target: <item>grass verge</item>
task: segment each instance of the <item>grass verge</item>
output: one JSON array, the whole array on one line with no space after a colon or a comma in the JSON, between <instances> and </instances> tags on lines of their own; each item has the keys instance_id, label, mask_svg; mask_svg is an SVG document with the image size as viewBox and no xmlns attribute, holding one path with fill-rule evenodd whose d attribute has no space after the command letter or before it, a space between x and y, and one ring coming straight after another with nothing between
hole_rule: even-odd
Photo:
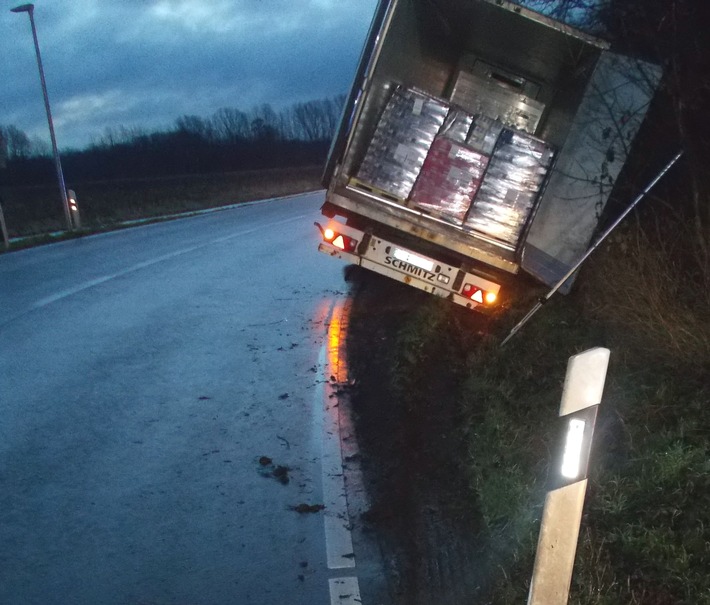
<instances>
[{"instance_id":1,"label":"grass verge","mask_svg":"<svg viewBox=\"0 0 710 605\"><path fill-rule=\"evenodd\" d=\"M84 230L93 231L110 228L124 221L159 217L168 214L196 211L243 202L298 193L320 187L321 166L280 169L142 179L77 183L68 183L68 187L76 190ZM56 237L46 235L65 229L61 200L56 185L28 187L2 187L1 193L9 237L38 236L40 244L45 238L56 242Z\"/></svg>"},{"instance_id":2,"label":"grass verge","mask_svg":"<svg viewBox=\"0 0 710 605\"><path fill-rule=\"evenodd\" d=\"M383 313L371 309L395 297L411 298L406 287L382 300L356 301L352 323L360 341L350 355L360 383L361 416L371 415L376 407L368 398L377 398L400 423L390 423L388 438L396 441L401 433L416 435L422 468L406 477L418 487L409 491L421 500L408 507L431 508L431 490L439 490L442 483L425 477L444 474L449 510L470 515L468 528L479 548L469 551L461 567L477 570L462 596L439 599L441 603L481 602L496 605L526 601L542 509L556 445L556 420L568 356L599 345L610 348L612 356L593 446L590 480L569 603L581 605L642 604L657 605L710 603L707 575L710 564L710 529L705 518L710 505L710 466L707 437L710 432L710 322L704 281L678 269L676 258L634 226L622 236L628 253L620 253L618 241L602 248L582 274L574 294L553 299L504 349L498 345L518 318L534 303L534 297L519 299L505 316L484 329L468 314L442 301L420 301L397 313L387 325L388 337L373 343ZM426 513L414 511L400 524L418 558L429 556L422 552L432 537L412 529ZM377 371L376 385L366 386L374 357L388 369ZM362 420L365 431L373 429L371 418ZM409 449L388 455L411 457ZM451 543L432 546L434 550L452 548ZM380 497L385 501L397 495L387 492ZM376 476L387 475L387 469L377 468ZM402 459L388 465L403 469ZM400 602L417 603L410 594ZM405 558L403 568L410 569L413 562Z\"/></svg>"}]
</instances>

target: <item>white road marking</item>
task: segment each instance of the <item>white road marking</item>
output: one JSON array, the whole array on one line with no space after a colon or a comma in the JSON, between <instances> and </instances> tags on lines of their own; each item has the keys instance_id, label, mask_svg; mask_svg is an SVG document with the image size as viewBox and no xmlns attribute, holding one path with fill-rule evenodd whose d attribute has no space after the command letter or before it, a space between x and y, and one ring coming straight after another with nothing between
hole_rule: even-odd
<instances>
[{"instance_id":1,"label":"white road marking","mask_svg":"<svg viewBox=\"0 0 710 605\"><path fill-rule=\"evenodd\" d=\"M324 520L327 561L329 569L340 569L355 568L356 564L353 548L351 527L347 504L342 455L340 416L339 403L336 390L339 383L347 380L347 369L343 355L344 345L341 341L344 303L341 299L334 304L329 315L329 326L325 345L320 349L319 364L323 372L323 380L318 395L322 405L322 424L321 428L323 491L325 510ZM329 588L331 605L361 605L359 582L356 576L329 578Z\"/></svg>"},{"instance_id":2,"label":"white road marking","mask_svg":"<svg viewBox=\"0 0 710 605\"><path fill-rule=\"evenodd\" d=\"M36 310L85 290L131 273L171 259L215 244L220 243L264 229L263 225L234 233L193 246L185 248L141 262L114 273L99 277L41 299L31 305L30 310ZM302 215L270 223L269 228L303 219L307 215Z\"/></svg>"},{"instance_id":3,"label":"white road marking","mask_svg":"<svg viewBox=\"0 0 710 605\"><path fill-rule=\"evenodd\" d=\"M344 577L342 578L333 578L329 580L329 584L331 605L361 605L361 600L358 581L357 577Z\"/></svg>"},{"instance_id":4,"label":"white road marking","mask_svg":"<svg viewBox=\"0 0 710 605\"><path fill-rule=\"evenodd\" d=\"M322 470L323 496L325 508L324 515L327 561L329 569L339 569L355 567L352 539L344 482L338 418L337 399L329 399L330 389L328 384L323 390L322 456L321 454ZM324 345L319 356L319 365L326 369L326 348Z\"/></svg>"}]
</instances>

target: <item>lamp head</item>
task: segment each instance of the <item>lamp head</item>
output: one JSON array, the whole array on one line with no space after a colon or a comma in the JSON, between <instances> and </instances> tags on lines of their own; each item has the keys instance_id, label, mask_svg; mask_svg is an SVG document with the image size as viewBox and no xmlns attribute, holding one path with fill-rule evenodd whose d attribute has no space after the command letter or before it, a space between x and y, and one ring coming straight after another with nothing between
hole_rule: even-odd
<instances>
[{"instance_id":1,"label":"lamp head","mask_svg":"<svg viewBox=\"0 0 710 605\"><path fill-rule=\"evenodd\" d=\"M11 9L10 8L11 12L15 13L19 13L23 12L32 13L34 8L34 4L28 3L30 4L24 4Z\"/></svg>"}]
</instances>

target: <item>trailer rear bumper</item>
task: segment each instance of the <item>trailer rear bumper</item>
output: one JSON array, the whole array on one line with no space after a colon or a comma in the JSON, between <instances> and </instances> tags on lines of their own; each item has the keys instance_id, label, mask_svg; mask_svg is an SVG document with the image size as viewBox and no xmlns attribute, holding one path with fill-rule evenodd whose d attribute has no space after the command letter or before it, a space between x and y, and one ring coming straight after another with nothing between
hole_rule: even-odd
<instances>
[{"instance_id":1,"label":"trailer rear bumper","mask_svg":"<svg viewBox=\"0 0 710 605\"><path fill-rule=\"evenodd\" d=\"M395 243L350 227L332 220L325 229L319 225L324 240L319 244L318 251L363 267L424 291L449 300L462 306L472 309L480 307L489 308L496 306L500 289L499 284L457 267L424 255Z\"/></svg>"}]
</instances>

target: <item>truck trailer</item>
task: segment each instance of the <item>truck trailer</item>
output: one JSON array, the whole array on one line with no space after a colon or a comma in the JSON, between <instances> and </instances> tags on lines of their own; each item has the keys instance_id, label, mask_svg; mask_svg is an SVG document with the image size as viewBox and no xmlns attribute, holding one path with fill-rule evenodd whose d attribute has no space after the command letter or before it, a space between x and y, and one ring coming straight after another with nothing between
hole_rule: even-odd
<instances>
[{"instance_id":1,"label":"truck trailer","mask_svg":"<svg viewBox=\"0 0 710 605\"><path fill-rule=\"evenodd\" d=\"M485 310L505 302L508 285L522 272L552 287L587 249L662 75L658 66L611 52L606 42L546 16L505 0L381 0L376 10L336 136L332 143L322 181L327 191L322 214L320 251L473 309ZM572 286L573 276L560 290L565 293Z\"/></svg>"}]
</instances>

